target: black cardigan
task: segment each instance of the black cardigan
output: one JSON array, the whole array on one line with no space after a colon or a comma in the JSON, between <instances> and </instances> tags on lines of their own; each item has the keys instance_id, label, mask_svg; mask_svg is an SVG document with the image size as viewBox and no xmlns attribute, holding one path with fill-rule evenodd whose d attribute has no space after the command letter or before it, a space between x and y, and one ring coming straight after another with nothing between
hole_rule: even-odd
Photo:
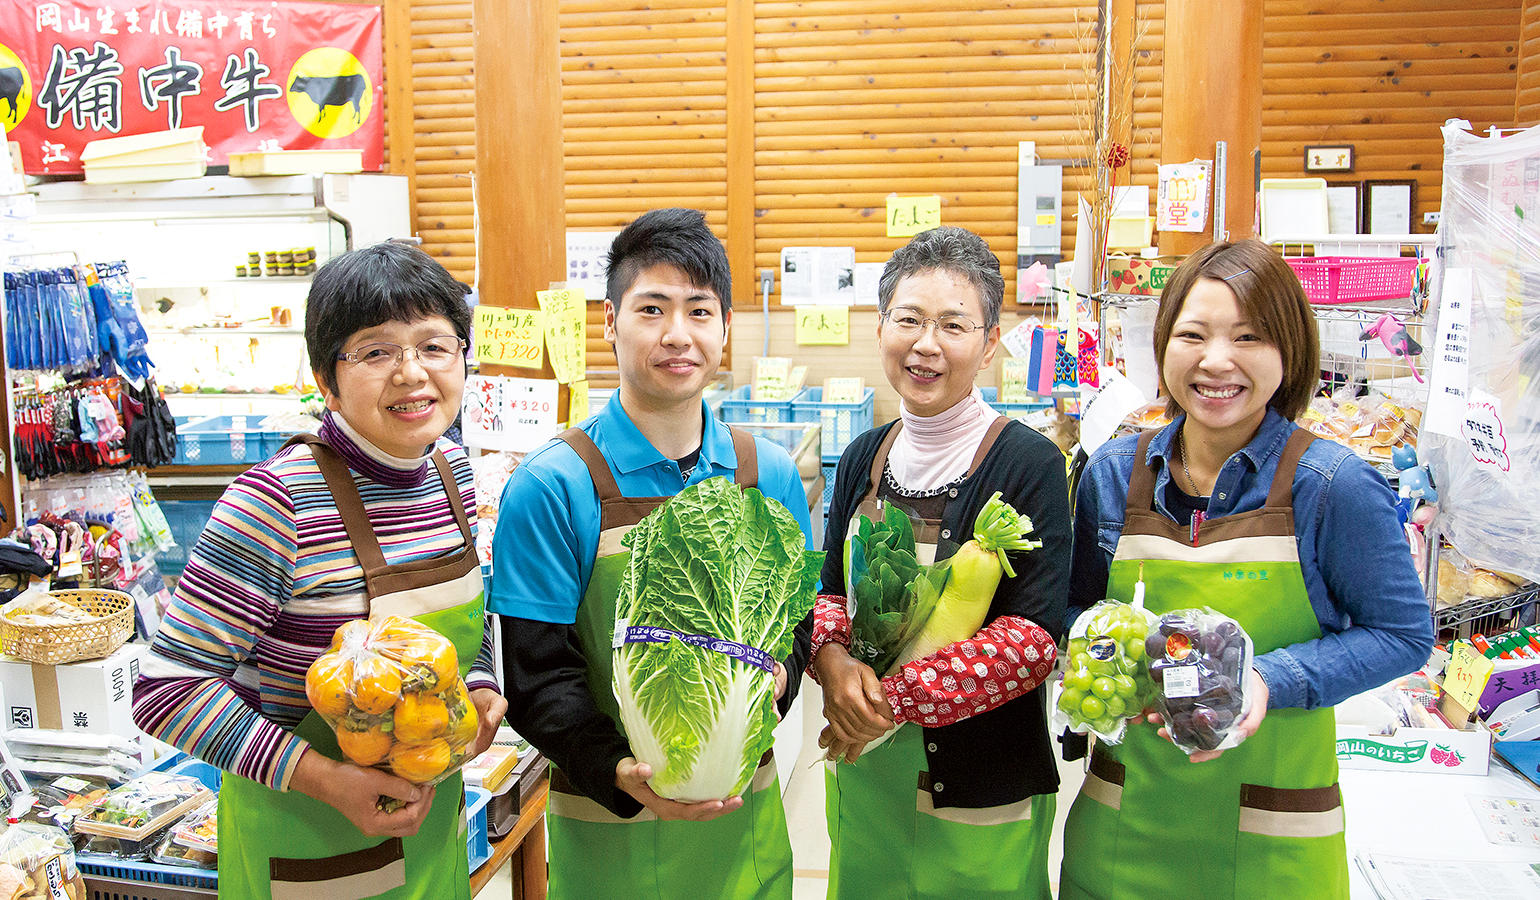
<instances>
[{"instance_id":1,"label":"black cardigan","mask_svg":"<svg viewBox=\"0 0 1540 900\"><path fill-rule=\"evenodd\" d=\"M1050 440L1015 420L1004 429L976 472L957 487L958 495L949 501L942 527L957 537L971 536L974 519L995 491L1033 523L1032 537L1044 545L1032 552L1009 554L1016 577L1003 579L985 619L986 623L1002 615L1017 615L1043 627L1057 640L1062 640L1068 589L1072 531L1064 457ZM989 712L944 727L924 729L927 764L932 783L945 788L934 792L935 807L981 808L1013 803L1032 795L1056 793L1060 781L1046 724L1046 684ZM839 460L827 527L822 585L825 593L844 594L843 545L851 514L869 489L872 461L891 423L858 436ZM811 636L811 616L799 626L793 661L805 664ZM956 551L943 542L938 558Z\"/></svg>"}]
</instances>

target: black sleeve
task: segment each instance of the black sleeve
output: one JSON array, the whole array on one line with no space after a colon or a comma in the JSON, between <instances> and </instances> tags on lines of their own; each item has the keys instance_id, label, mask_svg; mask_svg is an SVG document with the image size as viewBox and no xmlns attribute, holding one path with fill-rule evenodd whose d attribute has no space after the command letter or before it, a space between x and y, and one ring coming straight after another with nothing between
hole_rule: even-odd
<instances>
[{"instance_id":1,"label":"black sleeve","mask_svg":"<svg viewBox=\"0 0 1540 900\"><path fill-rule=\"evenodd\" d=\"M1082 482L1076 505L1072 563L1073 577L1070 582L1066 629L1081 612L1105 599L1109 576L1109 564L1099 542L1100 523L1098 498L1093 488L1094 480Z\"/></svg>"},{"instance_id":2,"label":"black sleeve","mask_svg":"<svg viewBox=\"0 0 1540 900\"><path fill-rule=\"evenodd\" d=\"M586 680L587 663L579 645L575 627L500 615L503 645L504 691L508 703L507 722L557 766L576 789L619 816L630 819L644 808L629 794L615 787L615 769L620 760L633 754L625 737L595 703Z\"/></svg>"},{"instance_id":3,"label":"black sleeve","mask_svg":"<svg viewBox=\"0 0 1540 900\"><path fill-rule=\"evenodd\" d=\"M1071 527L1065 459L1055 444L1018 422L1010 427L1013 439L1008 449L1011 474L1004 480L1012 489L1002 491L1003 498L1033 523L1031 539L1043 542L1041 547L1025 553L1007 552L1016 576L1003 578L988 616L990 620L1001 615L1018 615L1044 628L1057 641L1063 638L1070 569ZM977 505L980 510L993 491L981 492ZM972 521L969 517L964 526L971 536Z\"/></svg>"},{"instance_id":4,"label":"black sleeve","mask_svg":"<svg viewBox=\"0 0 1540 900\"><path fill-rule=\"evenodd\" d=\"M842 456L836 468L835 485L831 495L824 545L825 557L820 577L819 593L844 596L846 590L843 563L845 532L853 509L868 487L868 474L876 440L886 433L884 427L857 438ZM811 612L797 625L792 657L786 664L789 673L802 673L810 662L809 657L813 617ZM793 696L789 688L786 696Z\"/></svg>"}]
</instances>

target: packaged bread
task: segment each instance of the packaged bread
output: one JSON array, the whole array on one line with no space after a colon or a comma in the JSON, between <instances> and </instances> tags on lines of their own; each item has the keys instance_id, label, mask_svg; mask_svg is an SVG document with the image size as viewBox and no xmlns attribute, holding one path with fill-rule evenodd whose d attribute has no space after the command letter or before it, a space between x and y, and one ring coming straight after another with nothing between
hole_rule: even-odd
<instances>
[{"instance_id":1,"label":"packaged bread","mask_svg":"<svg viewBox=\"0 0 1540 900\"><path fill-rule=\"evenodd\" d=\"M53 826L27 822L11 822L0 838L0 900L87 900L86 885L76 865L74 846L62 829Z\"/></svg>"}]
</instances>

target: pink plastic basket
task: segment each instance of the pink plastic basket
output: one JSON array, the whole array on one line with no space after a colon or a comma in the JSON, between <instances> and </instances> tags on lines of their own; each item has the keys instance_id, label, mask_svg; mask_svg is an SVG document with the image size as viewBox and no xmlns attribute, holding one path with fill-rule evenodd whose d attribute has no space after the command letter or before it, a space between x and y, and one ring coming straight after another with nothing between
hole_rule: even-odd
<instances>
[{"instance_id":1,"label":"pink plastic basket","mask_svg":"<svg viewBox=\"0 0 1540 900\"><path fill-rule=\"evenodd\" d=\"M1329 305L1405 298L1411 296L1417 268L1424 261L1417 258L1394 258L1327 256L1323 257L1291 257L1285 259L1302 283L1306 295L1311 303Z\"/></svg>"}]
</instances>

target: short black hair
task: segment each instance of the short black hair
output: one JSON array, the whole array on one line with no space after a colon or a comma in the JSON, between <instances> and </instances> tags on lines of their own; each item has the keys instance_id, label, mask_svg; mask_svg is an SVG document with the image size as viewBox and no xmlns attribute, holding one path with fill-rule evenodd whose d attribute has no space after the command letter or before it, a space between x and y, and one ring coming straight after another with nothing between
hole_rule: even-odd
<instances>
[{"instance_id":1,"label":"short black hair","mask_svg":"<svg viewBox=\"0 0 1540 900\"><path fill-rule=\"evenodd\" d=\"M665 208L650 211L637 218L614 238L607 260L607 297L618 310L622 298L645 269L658 264L672 265L687 275L695 287L709 287L719 297L723 314L731 310L731 277L725 248L707 224L703 212L683 208Z\"/></svg>"},{"instance_id":2,"label":"short black hair","mask_svg":"<svg viewBox=\"0 0 1540 900\"><path fill-rule=\"evenodd\" d=\"M338 255L317 270L308 295L305 320L305 335L312 369L324 387L333 392L337 391L335 373L339 353L354 333L391 321L414 322L440 315L453 322L456 335L469 345L472 314L464 298L468 287L453 278L443 266L418 247L403 242L388 241Z\"/></svg>"},{"instance_id":3,"label":"short black hair","mask_svg":"<svg viewBox=\"0 0 1540 900\"><path fill-rule=\"evenodd\" d=\"M987 329L999 324L1004 292L1004 282L998 259L981 237L966 229L955 226L941 226L921 233L893 254L885 265L879 280L879 311L885 313L893 298L898 284L903 278L935 270L950 272L967 279L978 292Z\"/></svg>"}]
</instances>

